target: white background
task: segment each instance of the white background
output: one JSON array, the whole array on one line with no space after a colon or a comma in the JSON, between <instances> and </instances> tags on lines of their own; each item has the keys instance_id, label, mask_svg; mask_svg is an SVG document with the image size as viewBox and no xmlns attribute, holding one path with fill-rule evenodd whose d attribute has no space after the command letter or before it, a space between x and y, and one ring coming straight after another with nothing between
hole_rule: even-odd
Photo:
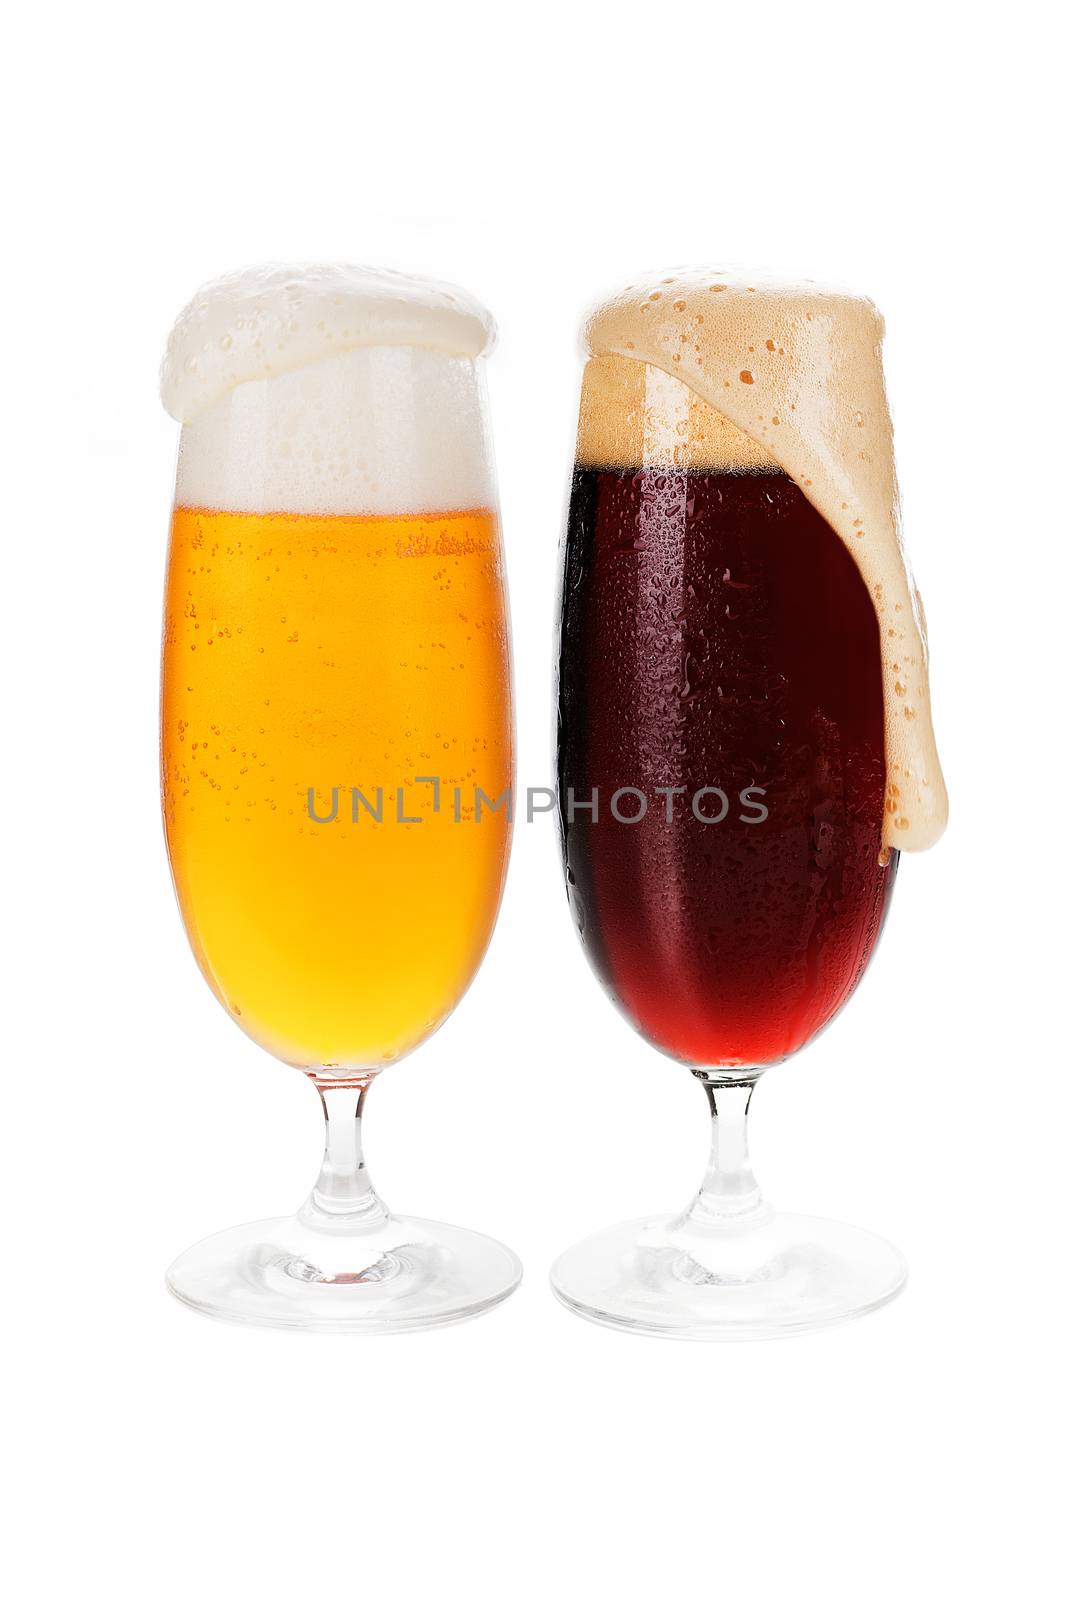
<instances>
[{"instance_id":1,"label":"white background","mask_svg":"<svg viewBox=\"0 0 1067 1600\"><path fill-rule=\"evenodd\" d=\"M5 822L9 997L5 1141L6 1442L14 1463L14 1594L158 1596L732 1594L761 1597L1050 1594L1054 1586L1059 1291L1063 1282L1062 825L1062 259L1056 252L1062 59L1038 5L729 5L225 4L38 7L7 26L4 146L11 170L3 310ZM633 1034L597 988L570 927L550 820L519 828L500 926L479 978L443 1032L374 1087L367 1130L372 1174L391 1204L494 1232L524 1257L526 1283L507 1305L467 1327L366 1343L239 1330L196 1318L165 1296L161 1275L179 1249L225 1224L295 1208L319 1160L320 1114L311 1086L258 1051L227 1021L194 968L171 896L156 799L156 676L166 530L177 430L157 405L156 369L172 316L206 277L267 258L361 259L461 280L494 310L502 331L490 378L512 596L522 783L551 782L551 663L556 550L573 446L581 309L640 269L740 261L853 283L883 308L908 541L930 622L935 717L955 812L935 852L903 861L884 943L856 1001L814 1049L770 1076L755 1096L754 1157L774 1201L871 1225L900 1242L913 1269L907 1294L880 1314L821 1337L734 1348L621 1337L570 1318L549 1297L546 1272L558 1249L603 1223L685 1203L701 1174L708 1134L702 1091Z\"/></svg>"}]
</instances>

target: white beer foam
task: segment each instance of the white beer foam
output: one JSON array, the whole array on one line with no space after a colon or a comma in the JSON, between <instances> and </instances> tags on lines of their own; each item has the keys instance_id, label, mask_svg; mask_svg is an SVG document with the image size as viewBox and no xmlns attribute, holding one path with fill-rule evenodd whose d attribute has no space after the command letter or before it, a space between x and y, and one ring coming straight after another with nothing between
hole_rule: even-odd
<instances>
[{"instance_id":1,"label":"white beer foam","mask_svg":"<svg viewBox=\"0 0 1067 1600\"><path fill-rule=\"evenodd\" d=\"M416 346L448 356L474 358L489 351L495 338L495 323L485 308L458 286L377 268L343 264L257 267L229 274L204 285L180 314L169 337L161 372L161 394L164 407L179 423L189 423L241 383L273 378L345 351L372 346Z\"/></svg>"},{"instance_id":2,"label":"white beer foam","mask_svg":"<svg viewBox=\"0 0 1067 1600\"><path fill-rule=\"evenodd\" d=\"M480 364L411 347L356 349L273 379L242 383L181 431L175 501L182 506L249 513L398 515L494 508L496 495Z\"/></svg>"},{"instance_id":3,"label":"white beer foam","mask_svg":"<svg viewBox=\"0 0 1067 1600\"><path fill-rule=\"evenodd\" d=\"M161 376L163 404L182 425L176 496L178 505L251 513L393 515L494 507L496 495L480 356L490 348L496 330L488 313L458 288L383 271L345 266L256 269L222 278L202 289L178 319L169 341Z\"/></svg>"},{"instance_id":4,"label":"white beer foam","mask_svg":"<svg viewBox=\"0 0 1067 1600\"><path fill-rule=\"evenodd\" d=\"M747 273L686 268L635 282L591 313L584 334L592 372L601 357L618 357L659 369L681 383L757 445L759 455L786 471L846 545L856 562L877 613L881 639L887 780L883 839L886 846L914 851L936 843L947 822L948 803L931 724L925 622L901 546L892 435L881 362L882 318L871 301L835 289ZM585 394L578 458L586 465L641 466L646 442L633 420L633 386L617 382L608 371ZM721 437L710 427L699 439L680 436L679 465L716 467ZM657 424L656 454L660 456L662 428ZM633 440L629 464L621 458Z\"/></svg>"}]
</instances>

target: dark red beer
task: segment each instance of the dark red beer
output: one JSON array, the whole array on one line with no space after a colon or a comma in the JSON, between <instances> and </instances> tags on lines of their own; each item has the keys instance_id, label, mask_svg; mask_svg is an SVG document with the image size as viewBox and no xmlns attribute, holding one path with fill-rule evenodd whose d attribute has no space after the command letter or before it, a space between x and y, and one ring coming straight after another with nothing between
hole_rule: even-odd
<instances>
[{"instance_id":1,"label":"dark red beer","mask_svg":"<svg viewBox=\"0 0 1067 1600\"><path fill-rule=\"evenodd\" d=\"M866 969L882 924L898 857L880 863L885 774L879 629L871 600L846 546L784 473L772 471L727 473L653 469L624 472L577 469L574 481L564 569L560 635L558 780L569 899L592 966L630 1020L658 1047L692 1065L770 1063L802 1047L844 1004ZM598 820L580 805L598 790Z\"/></svg>"}]
</instances>

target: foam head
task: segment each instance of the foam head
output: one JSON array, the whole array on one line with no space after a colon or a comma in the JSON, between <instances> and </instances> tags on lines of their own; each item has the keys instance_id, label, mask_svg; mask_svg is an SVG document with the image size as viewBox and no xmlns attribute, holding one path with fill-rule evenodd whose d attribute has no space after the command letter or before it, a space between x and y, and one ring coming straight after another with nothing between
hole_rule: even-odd
<instances>
[{"instance_id":1,"label":"foam head","mask_svg":"<svg viewBox=\"0 0 1067 1600\"><path fill-rule=\"evenodd\" d=\"M229 511L381 515L471 509L496 503L481 362L494 341L495 325L483 307L457 287L364 266L325 265L253 269L221 278L203 287L180 315L170 336L161 375L163 405L182 425L176 498L179 504Z\"/></svg>"},{"instance_id":2,"label":"foam head","mask_svg":"<svg viewBox=\"0 0 1067 1600\"><path fill-rule=\"evenodd\" d=\"M839 289L745 272L688 267L636 281L592 311L584 331L588 354L579 427L578 458L583 465L616 468L667 466L718 471L783 469L849 548L876 608L881 640L887 781L884 843L897 849L917 850L936 842L947 821L947 799L932 729L924 621L901 546L891 427L881 364L882 318L871 301Z\"/></svg>"}]
</instances>

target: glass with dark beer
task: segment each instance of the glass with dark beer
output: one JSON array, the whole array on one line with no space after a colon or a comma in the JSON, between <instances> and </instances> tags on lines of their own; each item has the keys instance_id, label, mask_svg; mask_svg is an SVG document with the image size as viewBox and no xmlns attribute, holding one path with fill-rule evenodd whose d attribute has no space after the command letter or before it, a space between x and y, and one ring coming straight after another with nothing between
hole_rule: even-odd
<instances>
[{"instance_id":1,"label":"glass with dark beer","mask_svg":"<svg viewBox=\"0 0 1067 1600\"><path fill-rule=\"evenodd\" d=\"M929 719L924 638L900 552L889 425L880 370L880 318L869 302L828 290L690 270L633 285L592 315L561 587L558 705L559 805L568 894L584 948L605 989L650 1043L691 1068L711 1099L715 1148L704 1187L686 1214L622 1225L569 1250L554 1266L553 1287L571 1309L618 1326L682 1337L730 1338L789 1332L854 1315L891 1298L906 1272L895 1248L852 1227L772 1213L753 1182L745 1148L745 1115L754 1083L766 1068L801 1049L844 1006L870 961L889 903L900 851L930 845L944 826L945 800Z\"/></svg>"}]
</instances>

